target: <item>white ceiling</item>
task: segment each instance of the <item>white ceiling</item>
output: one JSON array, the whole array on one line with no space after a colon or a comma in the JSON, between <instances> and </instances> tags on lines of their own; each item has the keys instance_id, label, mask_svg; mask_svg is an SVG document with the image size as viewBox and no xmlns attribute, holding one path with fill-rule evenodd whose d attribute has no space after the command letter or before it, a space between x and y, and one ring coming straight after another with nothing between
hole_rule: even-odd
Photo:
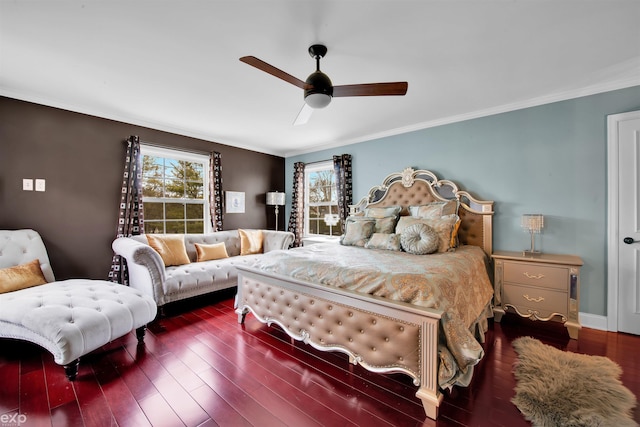
<instances>
[{"instance_id":1,"label":"white ceiling","mask_svg":"<svg viewBox=\"0 0 640 427\"><path fill-rule=\"evenodd\" d=\"M370 1L232 0L216 1L66 0L18 1L0 0L0 95L286 157L298 154L504 111L640 84L640 1L515 0L435 1ZM320 66L336 85L406 80L410 85L405 97L371 97L335 98L326 109L315 111L307 125L291 126L303 102L303 90L238 61L240 56L253 55L303 80L316 68L307 46L320 42L329 48Z\"/></svg>"}]
</instances>

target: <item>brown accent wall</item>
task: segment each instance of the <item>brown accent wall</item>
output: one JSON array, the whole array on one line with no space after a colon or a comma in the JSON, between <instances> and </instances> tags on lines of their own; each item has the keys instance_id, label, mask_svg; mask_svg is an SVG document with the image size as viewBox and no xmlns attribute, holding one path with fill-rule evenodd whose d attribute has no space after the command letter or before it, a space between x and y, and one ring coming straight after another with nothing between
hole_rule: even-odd
<instances>
[{"instance_id":1,"label":"brown accent wall","mask_svg":"<svg viewBox=\"0 0 640 427\"><path fill-rule=\"evenodd\" d=\"M95 117L8 98L0 97L0 229L33 228L41 234L46 244L56 278L61 279L81 277L105 280L109 271L112 255L111 243L115 235L125 150L124 140L130 135L139 135L142 141L168 147L181 148L203 153L217 151L222 154L223 191L245 191L246 214L224 214L224 229L249 228L271 228L275 226L273 208L265 206L265 192L273 190L284 191L284 158L115 121ZM46 178L46 192L22 191L22 178ZM284 215L280 215L280 230L284 224Z\"/></svg>"}]
</instances>

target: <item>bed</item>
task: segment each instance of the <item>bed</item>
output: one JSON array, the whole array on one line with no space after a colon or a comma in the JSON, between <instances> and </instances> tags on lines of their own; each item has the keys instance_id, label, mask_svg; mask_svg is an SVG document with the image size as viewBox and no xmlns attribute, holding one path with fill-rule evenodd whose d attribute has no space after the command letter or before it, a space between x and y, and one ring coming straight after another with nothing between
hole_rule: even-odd
<instances>
[{"instance_id":1,"label":"bed","mask_svg":"<svg viewBox=\"0 0 640 427\"><path fill-rule=\"evenodd\" d=\"M442 180L430 171L407 168L401 172L389 175L357 204L350 207L353 218L387 209L399 210L400 221L410 221L410 207L436 204L453 200L459 205L455 249L425 255L333 243L320 244L267 254L252 266L239 266L236 308L240 324L250 312L261 322L271 325L276 324L290 336L323 351L337 351L347 354L350 362L376 373L401 373L410 376L418 388L416 395L422 402L427 416L436 420L443 397L442 389L468 385L475 366L484 355L482 346L493 295L488 266L492 248L492 226L493 202L478 200L449 180Z\"/></svg>"}]
</instances>

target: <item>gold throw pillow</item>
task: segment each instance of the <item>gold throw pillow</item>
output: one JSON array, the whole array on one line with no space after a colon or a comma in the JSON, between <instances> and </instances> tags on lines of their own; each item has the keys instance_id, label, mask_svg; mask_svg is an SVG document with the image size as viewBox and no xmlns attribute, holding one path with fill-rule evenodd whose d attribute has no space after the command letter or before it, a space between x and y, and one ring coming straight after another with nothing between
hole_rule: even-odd
<instances>
[{"instance_id":1,"label":"gold throw pillow","mask_svg":"<svg viewBox=\"0 0 640 427\"><path fill-rule=\"evenodd\" d=\"M187 264L191 262L187 254L183 234L167 235L161 235L147 234L146 236L150 246L160 254L166 267Z\"/></svg>"},{"instance_id":2,"label":"gold throw pillow","mask_svg":"<svg viewBox=\"0 0 640 427\"><path fill-rule=\"evenodd\" d=\"M224 242L220 242L215 244L204 244L194 243L195 246L197 257L196 261L198 262L211 260L215 260L229 257L227 252L226 247Z\"/></svg>"},{"instance_id":3,"label":"gold throw pillow","mask_svg":"<svg viewBox=\"0 0 640 427\"><path fill-rule=\"evenodd\" d=\"M47 283L40 266L40 261L37 259L28 263L6 268L0 269L0 293L4 293L40 285Z\"/></svg>"},{"instance_id":4,"label":"gold throw pillow","mask_svg":"<svg viewBox=\"0 0 640 427\"><path fill-rule=\"evenodd\" d=\"M263 237L262 230L248 230L238 229L241 241L241 255L257 254L263 252Z\"/></svg>"}]
</instances>

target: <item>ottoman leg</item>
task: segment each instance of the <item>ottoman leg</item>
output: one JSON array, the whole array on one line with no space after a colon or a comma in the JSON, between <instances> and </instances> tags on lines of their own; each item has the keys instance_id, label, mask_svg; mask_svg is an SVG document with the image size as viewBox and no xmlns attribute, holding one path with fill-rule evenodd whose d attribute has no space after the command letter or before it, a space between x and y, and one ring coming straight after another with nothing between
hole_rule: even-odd
<instances>
[{"instance_id":1,"label":"ottoman leg","mask_svg":"<svg viewBox=\"0 0 640 427\"><path fill-rule=\"evenodd\" d=\"M136 329L136 336L137 338L139 343L143 343L147 328L146 325Z\"/></svg>"},{"instance_id":2,"label":"ottoman leg","mask_svg":"<svg viewBox=\"0 0 640 427\"><path fill-rule=\"evenodd\" d=\"M79 359L75 359L75 360L64 366L65 373L69 381L73 381L76 379L78 372L79 363Z\"/></svg>"}]
</instances>

